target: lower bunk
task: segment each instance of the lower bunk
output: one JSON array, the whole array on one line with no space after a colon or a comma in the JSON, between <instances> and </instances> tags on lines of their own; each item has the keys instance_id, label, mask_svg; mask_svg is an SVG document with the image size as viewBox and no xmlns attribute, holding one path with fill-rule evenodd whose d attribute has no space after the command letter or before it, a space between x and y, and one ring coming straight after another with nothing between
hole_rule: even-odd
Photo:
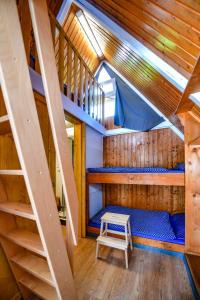
<instances>
[{"instance_id":1,"label":"lower bunk","mask_svg":"<svg viewBox=\"0 0 200 300\"><path fill-rule=\"evenodd\" d=\"M88 234L99 234L100 230L101 216L106 212L126 214L130 215L131 227L131 231L134 243L141 244L164 249L173 251L184 252L185 236L185 214L183 213L170 214L165 211L154 211L138 209L130 208L119 206L108 205L108 206L102 209L94 216L90 219L88 224L87 229ZM124 230L122 226L110 224L108 228L110 230L116 231L120 233Z\"/></svg>"}]
</instances>

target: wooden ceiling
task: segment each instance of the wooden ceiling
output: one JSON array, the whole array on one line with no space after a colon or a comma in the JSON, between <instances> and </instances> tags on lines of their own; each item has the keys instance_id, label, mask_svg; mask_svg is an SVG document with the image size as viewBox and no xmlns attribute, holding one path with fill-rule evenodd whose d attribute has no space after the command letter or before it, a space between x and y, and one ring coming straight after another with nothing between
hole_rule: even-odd
<instances>
[{"instance_id":1,"label":"wooden ceiling","mask_svg":"<svg viewBox=\"0 0 200 300\"><path fill-rule=\"evenodd\" d=\"M126 45L124 44L99 24L97 21L92 18L89 18L89 22L93 31L99 42L103 51L106 60L118 71L127 79L149 100L177 127L181 129L182 127L177 116L174 114L180 101L181 97L181 93L168 81L157 71L148 63Z\"/></svg>"},{"instance_id":2,"label":"wooden ceiling","mask_svg":"<svg viewBox=\"0 0 200 300\"><path fill-rule=\"evenodd\" d=\"M69 13L64 22L62 26L66 33L69 38L81 56L92 72L94 72L98 66L100 62L98 57L96 53L93 49L90 43L86 37L84 32L76 16L77 9L78 11L79 9L74 5L72 5L70 9Z\"/></svg>"},{"instance_id":3,"label":"wooden ceiling","mask_svg":"<svg viewBox=\"0 0 200 300\"><path fill-rule=\"evenodd\" d=\"M200 0L126 0L86 0L94 5L138 40L140 41L155 53L181 73L187 77L191 74L200 51Z\"/></svg>"}]
</instances>

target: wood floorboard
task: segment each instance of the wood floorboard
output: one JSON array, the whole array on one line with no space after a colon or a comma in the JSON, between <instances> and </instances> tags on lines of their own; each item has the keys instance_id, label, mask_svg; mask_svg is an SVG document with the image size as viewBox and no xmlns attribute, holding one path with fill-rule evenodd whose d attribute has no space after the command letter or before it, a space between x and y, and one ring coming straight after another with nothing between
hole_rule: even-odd
<instances>
[{"instance_id":1,"label":"wood floorboard","mask_svg":"<svg viewBox=\"0 0 200 300\"><path fill-rule=\"evenodd\" d=\"M124 252L119 250L112 249L101 246L100 251L101 259L96 260L95 255L96 243L94 238L81 239L75 253L74 271L76 288L80 300L144 300L180 300L193 299L192 292L184 265L182 260L178 258L159 253L155 253L135 248L133 252L129 257L129 269L125 270L125 265Z\"/></svg>"}]
</instances>

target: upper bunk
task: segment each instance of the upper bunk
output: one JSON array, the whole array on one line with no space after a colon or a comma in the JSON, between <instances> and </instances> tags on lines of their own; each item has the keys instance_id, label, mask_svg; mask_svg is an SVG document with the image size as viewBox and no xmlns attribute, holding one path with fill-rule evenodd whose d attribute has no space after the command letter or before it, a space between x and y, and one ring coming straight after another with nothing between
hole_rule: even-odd
<instances>
[{"instance_id":1,"label":"upper bunk","mask_svg":"<svg viewBox=\"0 0 200 300\"><path fill-rule=\"evenodd\" d=\"M134 167L128 168L130 167L109 167L93 168L89 168L87 174L87 183L90 184L96 183L111 184L126 184L149 185L156 185L179 186L185 186L185 180L184 167L177 167L170 169L164 168L146 167L142 168Z\"/></svg>"}]
</instances>

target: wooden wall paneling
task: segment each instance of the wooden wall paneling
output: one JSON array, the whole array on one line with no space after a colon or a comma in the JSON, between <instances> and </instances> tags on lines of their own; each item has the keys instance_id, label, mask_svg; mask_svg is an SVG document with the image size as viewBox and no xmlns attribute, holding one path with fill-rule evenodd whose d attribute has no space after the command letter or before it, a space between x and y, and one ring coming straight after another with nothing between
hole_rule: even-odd
<instances>
[{"instance_id":1,"label":"wooden wall paneling","mask_svg":"<svg viewBox=\"0 0 200 300\"><path fill-rule=\"evenodd\" d=\"M104 165L107 166L147 167L163 167L170 168L175 166L177 162L184 162L184 143L169 129L153 130L155 131L132 133L106 137L104 139ZM108 204L114 204L147 209L166 210L170 212L180 211L184 211L184 187L157 186L125 185L127 186L105 184L105 197Z\"/></svg>"}]
</instances>

